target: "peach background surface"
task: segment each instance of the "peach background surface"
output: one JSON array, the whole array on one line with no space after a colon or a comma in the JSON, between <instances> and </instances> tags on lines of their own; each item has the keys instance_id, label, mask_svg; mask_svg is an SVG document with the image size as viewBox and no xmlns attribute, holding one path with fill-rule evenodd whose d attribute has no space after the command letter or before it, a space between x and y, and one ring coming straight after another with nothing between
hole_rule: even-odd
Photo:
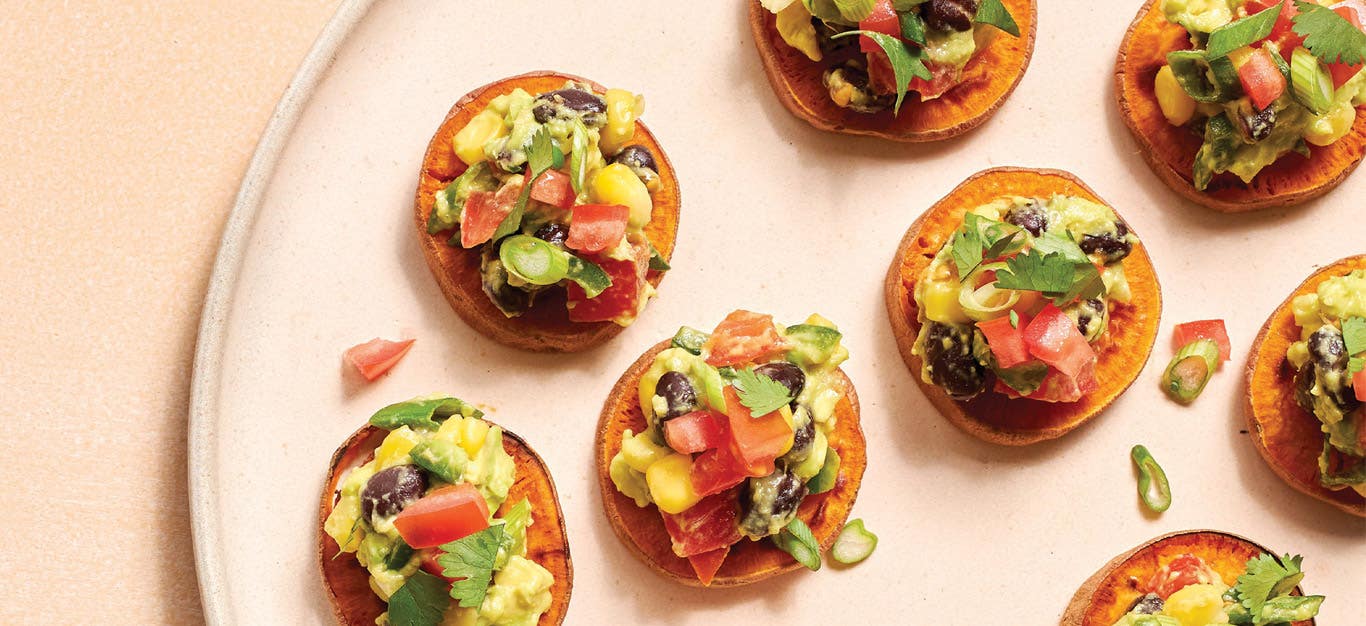
<instances>
[{"instance_id":1,"label":"peach background surface","mask_svg":"<svg viewBox=\"0 0 1366 626\"><path fill-rule=\"evenodd\" d=\"M81 2L6 0L0 22L0 242L0 458L8 459L0 475L0 577L5 587L0 623L195 623L202 620L190 538L185 469L185 433L190 367L202 301L221 229L252 151L276 101L339 0L240 0Z\"/></svg>"}]
</instances>

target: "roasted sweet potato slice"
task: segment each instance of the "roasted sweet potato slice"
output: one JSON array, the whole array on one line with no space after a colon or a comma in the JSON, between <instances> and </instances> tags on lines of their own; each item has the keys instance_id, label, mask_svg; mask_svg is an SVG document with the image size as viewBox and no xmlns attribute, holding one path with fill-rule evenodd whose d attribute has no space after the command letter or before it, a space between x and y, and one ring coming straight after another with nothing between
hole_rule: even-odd
<instances>
[{"instance_id":1,"label":"roasted sweet potato slice","mask_svg":"<svg viewBox=\"0 0 1366 626\"><path fill-rule=\"evenodd\" d=\"M1245 563L1252 558L1271 551L1243 537L1214 530L1189 530L1165 535L1149 541L1114 558L1087 580L1074 595L1061 620L1061 626L1110 626L1128 612L1136 601L1146 593L1138 588L1164 565L1183 553L1200 557L1229 585L1234 584L1238 576L1246 572ZM1312 626L1313 619L1295 623L1296 626ZM1301 589L1297 586L1293 593L1300 596Z\"/></svg>"},{"instance_id":2,"label":"roasted sweet potato slice","mask_svg":"<svg viewBox=\"0 0 1366 626\"><path fill-rule=\"evenodd\" d=\"M1321 484L1318 460L1322 450L1324 436L1317 418L1301 409L1295 401L1294 370L1285 357L1289 346L1301 338L1291 310L1291 301L1297 296L1314 292L1324 280L1366 267L1366 254L1338 260L1311 275L1272 313L1260 331L1252 350L1247 370L1246 417L1253 442L1272 470L1293 488L1355 515L1366 517L1366 499L1352 489L1331 490Z\"/></svg>"},{"instance_id":3,"label":"roasted sweet potato slice","mask_svg":"<svg viewBox=\"0 0 1366 626\"><path fill-rule=\"evenodd\" d=\"M1202 140L1187 128L1172 126L1163 116L1155 96L1154 79L1169 52L1191 48L1185 28L1165 21L1161 0L1149 0L1140 11L1124 37L1116 62L1116 93L1122 118L1139 144L1141 154L1154 172L1177 193L1197 203L1222 212L1238 212L1300 203L1324 194L1341 182L1360 162L1366 151L1366 116L1358 113L1353 129L1347 136L1328 147L1311 147L1311 158L1288 154L1263 170L1248 185L1231 173L1217 174L1204 192L1194 189L1192 167Z\"/></svg>"},{"instance_id":4,"label":"roasted sweet potato slice","mask_svg":"<svg viewBox=\"0 0 1366 626\"><path fill-rule=\"evenodd\" d=\"M949 241L968 210L1007 195L1032 196L1070 195L1105 202L1076 177L1064 171L1015 168L996 168L977 173L958 186L915 221L904 236L884 282L886 304L898 348L917 383L936 408L953 424L973 436L1002 445L1024 445L1059 437L1091 419L1127 389L1145 365L1156 337L1161 310L1161 292L1154 268L1141 240L1123 262L1132 292L1132 303L1113 306L1108 342L1095 346L1099 357L1096 373L1099 389L1072 403L1053 403L1024 399L1010 399L999 393L987 392L967 402L956 402L937 386L920 380L921 359L911 352L920 329L917 306L913 295L914 286L940 249Z\"/></svg>"},{"instance_id":5,"label":"roasted sweet potato slice","mask_svg":"<svg viewBox=\"0 0 1366 626\"><path fill-rule=\"evenodd\" d=\"M520 438L504 429L503 445L516 464L516 480L510 489L507 502L513 505L525 497L531 503L533 524L527 530L527 557L544 567L553 575L552 604L538 622L538 626L554 626L562 623L566 615L573 585L573 570L563 517L554 483L544 461ZM389 431L368 424L356 432L334 453L322 495L318 522L319 548L318 554L323 580L337 620L345 626L373 626L377 617L387 609L386 604L370 589L368 572L357 562L354 553L339 554L338 544L321 528L334 506L338 484L346 471L369 461Z\"/></svg>"},{"instance_id":6,"label":"roasted sweet potato slice","mask_svg":"<svg viewBox=\"0 0 1366 626\"><path fill-rule=\"evenodd\" d=\"M916 93L909 93L897 116L889 110L873 114L862 113L839 107L831 99L822 80L830 61L814 62L784 42L777 30L775 15L762 7L757 0L750 0L749 20L752 34L769 81L781 102L793 114L819 129L839 133L874 136L901 142L929 142L955 137L979 126L994 114L1015 88L1026 70L1034 48L1037 9L1035 0L1003 0L1020 28L1020 38L999 32L986 49L975 55L964 68L963 81L938 99L921 102Z\"/></svg>"},{"instance_id":7,"label":"roasted sweet potato slice","mask_svg":"<svg viewBox=\"0 0 1366 626\"><path fill-rule=\"evenodd\" d=\"M491 303L483 290L479 272L480 256L478 248L464 249L447 245L448 234L428 235L426 227L436 191L442 189L456 176L458 161L452 143L453 136L494 98L519 87L533 94L561 88L567 80L588 82L601 92L603 87L579 77L560 73L542 71L511 77L478 88L458 100L433 136L425 154L415 197L414 221L425 259L446 299L465 322L484 335L504 345L531 351L573 352L591 348L617 335L623 328L612 322L575 323L569 320L562 288L541 295L532 309L519 317L508 318ZM675 173L665 152L644 124L637 121L634 143L646 146L653 152L659 169L660 189L652 193L654 212L644 232L665 260L670 259L674 248L680 212L680 191ZM663 278L663 273L651 272L648 280L656 287Z\"/></svg>"},{"instance_id":8,"label":"roasted sweet potato slice","mask_svg":"<svg viewBox=\"0 0 1366 626\"><path fill-rule=\"evenodd\" d=\"M617 490L609 475L610 460L620 451L624 430L642 431L648 426L639 404L638 383L657 355L671 344L665 340L644 353L619 379L606 401L598 424L595 457L605 513L620 540L654 571L686 585L703 586L688 561L675 555L659 511L652 505L641 508ZM835 488L823 494L808 496L799 507L798 517L808 524L824 552L828 550L843 527L857 496L866 462L864 435L861 429L858 398L850 381L847 394L836 407L836 426L829 443L840 453L841 465ZM711 583L711 587L730 587L751 584L803 567L790 556L767 541L754 542L743 540L731 549Z\"/></svg>"}]
</instances>

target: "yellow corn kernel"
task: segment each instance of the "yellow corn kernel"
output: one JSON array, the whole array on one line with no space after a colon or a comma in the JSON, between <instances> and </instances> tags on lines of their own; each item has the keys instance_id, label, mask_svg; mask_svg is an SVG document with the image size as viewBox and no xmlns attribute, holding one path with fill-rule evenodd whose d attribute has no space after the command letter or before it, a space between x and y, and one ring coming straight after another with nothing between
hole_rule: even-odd
<instances>
[{"instance_id":1,"label":"yellow corn kernel","mask_svg":"<svg viewBox=\"0 0 1366 626\"><path fill-rule=\"evenodd\" d=\"M785 405L780 408L779 413L789 428L793 431L780 451L779 456L786 454L792 447L795 441L795 427L793 414L789 405Z\"/></svg>"},{"instance_id":2,"label":"yellow corn kernel","mask_svg":"<svg viewBox=\"0 0 1366 626\"><path fill-rule=\"evenodd\" d=\"M629 210L628 227L632 229L640 229L650 221L653 208L652 200L647 187L631 169L624 164L614 163L599 170L592 180L591 193L594 202L601 204L610 204L626 206Z\"/></svg>"},{"instance_id":3,"label":"yellow corn kernel","mask_svg":"<svg viewBox=\"0 0 1366 626\"><path fill-rule=\"evenodd\" d=\"M803 2L795 1L776 14L776 26L780 35L788 45L800 51L813 61L821 61L822 55L817 39L816 31L812 22L812 15Z\"/></svg>"},{"instance_id":4,"label":"yellow corn kernel","mask_svg":"<svg viewBox=\"0 0 1366 626\"><path fill-rule=\"evenodd\" d=\"M422 439L406 425L392 431L385 438L375 453L375 466L382 469L406 462L410 452Z\"/></svg>"},{"instance_id":5,"label":"yellow corn kernel","mask_svg":"<svg viewBox=\"0 0 1366 626\"><path fill-rule=\"evenodd\" d=\"M456 444L460 444L462 439L462 434L464 427L465 418L457 414L451 416L444 421L438 429L434 437L443 440Z\"/></svg>"},{"instance_id":6,"label":"yellow corn kernel","mask_svg":"<svg viewBox=\"0 0 1366 626\"><path fill-rule=\"evenodd\" d=\"M460 443L462 447L470 457L474 457L482 447L490 428L488 423L481 419L467 419L464 423Z\"/></svg>"},{"instance_id":7,"label":"yellow corn kernel","mask_svg":"<svg viewBox=\"0 0 1366 626\"><path fill-rule=\"evenodd\" d=\"M701 499L694 489L691 480L692 458L684 454L672 454L650 465L646 473L646 480L652 498L660 510L666 513L675 514L681 513L694 505Z\"/></svg>"},{"instance_id":8,"label":"yellow corn kernel","mask_svg":"<svg viewBox=\"0 0 1366 626\"><path fill-rule=\"evenodd\" d=\"M1227 616L1223 610L1224 603L1222 597L1224 590L1214 584L1194 584L1183 588L1173 593L1166 601L1163 612L1168 615L1175 618L1184 626L1205 626L1218 623L1227 623Z\"/></svg>"},{"instance_id":9,"label":"yellow corn kernel","mask_svg":"<svg viewBox=\"0 0 1366 626\"><path fill-rule=\"evenodd\" d=\"M933 281L923 283L921 297L926 318L940 323L965 324L971 323L970 319L963 310L959 300L960 287L954 282L950 281Z\"/></svg>"},{"instance_id":10,"label":"yellow corn kernel","mask_svg":"<svg viewBox=\"0 0 1366 626\"><path fill-rule=\"evenodd\" d=\"M608 89L605 94L607 122L601 133L599 144L604 154L615 154L634 137L636 118L643 114L644 106L643 97L622 89Z\"/></svg>"},{"instance_id":11,"label":"yellow corn kernel","mask_svg":"<svg viewBox=\"0 0 1366 626\"><path fill-rule=\"evenodd\" d=\"M1351 130L1354 124L1356 116L1356 109L1348 102L1337 102L1331 110L1323 115L1315 117L1306 127L1303 135L1306 142L1318 146L1327 146L1346 136Z\"/></svg>"},{"instance_id":12,"label":"yellow corn kernel","mask_svg":"<svg viewBox=\"0 0 1366 626\"><path fill-rule=\"evenodd\" d=\"M484 150L484 146L488 141L505 136L509 132L503 122L503 118L493 111L485 110L474 116L460 131L455 134L452 141L454 150L457 156L469 166L487 159Z\"/></svg>"},{"instance_id":13,"label":"yellow corn kernel","mask_svg":"<svg viewBox=\"0 0 1366 626\"><path fill-rule=\"evenodd\" d=\"M672 452L669 448L655 444L647 433L633 434L628 430L623 436L621 453L630 468L638 472L644 473L656 462L670 455Z\"/></svg>"},{"instance_id":14,"label":"yellow corn kernel","mask_svg":"<svg viewBox=\"0 0 1366 626\"><path fill-rule=\"evenodd\" d=\"M1155 79L1155 94L1162 112L1169 123L1176 126L1184 125L1193 117L1196 107L1196 103L1185 91L1176 79L1173 72L1169 66L1164 65L1158 72Z\"/></svg>"}]
</instances>

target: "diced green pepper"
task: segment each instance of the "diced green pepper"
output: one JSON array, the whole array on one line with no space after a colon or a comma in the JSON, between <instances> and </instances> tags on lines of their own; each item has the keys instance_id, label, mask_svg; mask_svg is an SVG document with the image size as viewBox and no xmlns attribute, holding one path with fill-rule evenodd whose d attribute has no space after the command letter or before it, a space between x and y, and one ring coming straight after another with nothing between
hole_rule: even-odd
<instances>
[{"instance_id":1,"label":"diced green pepper","mask_svg":"<svg viewBox=\"0 0 1366 626\"><path fill-rule=\"evenodd\" d=\"M681 326L672 340L671 345L687 351L695 355L700 355L702 349L710 335L702 331L686 326Z\"/></svg>"},{"instance_id":2,"label":"diced green pepper","mask_svg":"<svg viewBox=\"0 0 1366 626\"><path fill-rule=\"evenodd\" d=\"M1167 60L1178 83L1197 102L1217 103L1230 101L1240 96L1242 92L1240 81L1230 59L1226 56L1210 61L1202 50L1181 50L1172 52L1167 55Z\"/></svg>"},{"instance_id":3,"label":"diced green pepper","mask_svg":"<svg viewBox=\"0 0 1366 626\"><path fill-rule=\"evenodd\" d=\"M1199 190L1206 189L1214 174L1226 171L1234 164L1237 148L1241 142L1234 126L1225 113L1221 113L1207 120L1204 142L1196 156L1194 163L1193 180L1194 186Z\"/></svg>"}]
</instances>

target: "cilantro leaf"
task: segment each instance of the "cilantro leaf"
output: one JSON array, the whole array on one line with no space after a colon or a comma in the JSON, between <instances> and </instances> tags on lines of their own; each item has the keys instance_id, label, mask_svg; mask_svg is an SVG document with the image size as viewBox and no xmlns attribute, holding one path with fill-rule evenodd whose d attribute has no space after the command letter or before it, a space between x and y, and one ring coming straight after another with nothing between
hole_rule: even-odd
<instances>
[{"instance_id":1,"label":"cilantro leaf","mask_svg":"<svg viewBox=\"0 0 1366 626\"><path fill-rule=\"evenodd\" d=\"M1305 37L1304 46L1317 57L1327 63L1343 63L1351 65L1363 62L1366 58L1366 33L1328 7L1303 0L1295 0L1295 5L1299 12L1293 19L1293 32Z\"/></svg>"},{"instance_id":2,"label":"cilantro leaf","mask_svg":"<svg viewBox=\"0 0 1366 626\"><path fill-rule=\"evenodd\" d=\"M923 46L926 42L925 24L919 14L909 10L898 13L901 36L905 40L910 41Z\"/></svg>"},{"instance_id":3,"label":"cilantro leaf","mask_svg":"<svg viewBox=\"0 0 1366 626\"><path fill-rule=\"evenodd\" d=\"M851 30L832 36L832 39L848 36L859 35L866 35L886 53L894 72L897 95L893 108L894 116L898 113L907 92L909 83L913 76L929 81L933 76L924 63L926 56L924 49L914 45L909 45L893 36L873 31L861 30Z\"/></svg>"},{"instance_id":4,"label":"cilantro leaf","mask_svg":"<svg viewBox=\"0 0 1366 626\"><path fill-rule=\"evenodd\" d=\"M773 542L781 549L788 553L804 566L813 571L819 570L821 566L821 560L820 547L809 527L799 518L794 517L780 533L773 536Z\"/></svg>"},{"instance_id":5,"label":"cilantro leaf","mask_svg":"<svg viewBox=\"0 0 1366 626\"><path fill-rule=\"evenodd\" d=\"M965 277L972 273L984 260L998 258L1003 255L1016 243L1021 230L1001 222L982 217L974 213L967 213L951 244L950 252L960 277ZM983 228L982 223L988 224Z\"/></svg>"},{"instance_id":6,"label":"cilantro leaf","mask_svg":"<svg viewBox=\"0 0 1366 626\"><path fill-rule=\"evenodd\" d=\"M1058 253L1043 253L1033 250L1006 259L1006 268L996 272L996 288L1036 291L1053 296L1059 296L1067 292L1072 288L1076 265Z\"/></svg>"},{"instance_id":7,"label":"cilantro leaf","mask_svg":"<svg viewBox=\"0 0 1366 626\"><path fill-rule=\"evenodd\" d=\"M1062 306L1077 299L1086 300L1097 298L1105 294L1105 285L1100 273L1095 266L1089 263L1075 264L1072 286L1068 291L1054 299L1055 306Z\"/></svg>"},{"instance_id":8,"label":"cilantro leaf","mask_svg":"<svg viewBox=\"0 0 1366 626\"><path fill-rule=\"evenodd\" d=\"M394 626L435 626L441 622L450 602L444 581L426 572L419 569L390 597L388 605L389 622Z\"/></svg>"},{"instance_id":9,"label":"cilantro leaf","mask_svg":"<svg viewBox=\"0 0 1366 626\"><path fill-rule=\"evenodd\" d=\"M1269 554L1263 554L1249 560L1246 565L1246 573L1238 577L1232 592L1239 604L1246 608L1256 623L1263 623L1260 618L1263 607L1271 598L1288 592L1304 577L1299 567L1303 557L1286 555L1281 561Z\"/></svg>"},{"instance_id":10,"label":"cilantro leaf","mask_svg":"<svg viewBox=\"0 0 1366 626\"><path fill-rule=\"evenodd\" d=\"M794 399L787 387L781 383L752 369L735 370L735 378L733 384L742 405L750 409L754 417L766 415L773 412L790 403Z\"/></svg>"},{"instance_id":11,"label":"cilantro leaf","mask_svg":"<svg viewBox=\"0 0 1366 626\"><path fill-rule=\"evenodd\" d=\"M521 190L512 210L499 225L492 236L491 241L495 242L519 230L534 181L554 164L554 152L556 147L545 127L540 127L532 136L527 150L528 158Z\"/></svg>"},{"instance_id":12,"label":"cilantro leaf","mask_svg":"<svg viewBox=\"0 0 1366 626\"><path fill-rule=\"evenodd\" d=\"M1342 322L1342 331L1346 352L1350 357L1366 352L1366 318L1355 316L1346 318Z\"/></svg>"},{"instance_id":13,"label":"cilantro leaf","mask_svg":"<svg viewBox=\"0 0 1366 626\"><path fill-rule=\"evenodd\" d=\"M1079 264L1085 263L1089 264L1090 260L1072 237L1071 233L1060 234L1053 231L1046 231L1039 237L1034 238L1032 248L1045 254L1052 253L1058 253L1071 262Z\"/></svg>"},{"instance_id":14,"label":"cilantro leaf","mask_svg":"<svg viewBox=\"0 0 1366 626\"><path fill-rule=\"evenodd\" d=\"M450 596L458 601L460 607L477 608L482 604L491 581L504 535L504 524L492 526L440 547L445 553L436 559L443 568L443 576L459 580L451 585Z\"/></svg>"},{"instance_id":15,"label":"cilantro leaf","mask_svg":"<svg viewBox=\"0 0 1366 626\"><path fill-rule=\"evenodd\" d=\"M1211 31L1206 50L1206 58L1212 60L1226 56L1233 51L1261 40L1269 36L1281 12L1282 2L1249 16L1221 26Z\"/></svg>"},{"instance_id":16,"label":"cilantro leaf","mask_svg":"<svg viewBox=\"0 0 1366 626\"><path fill-rule=\"evenodd\" d=\"M1000 0L983 0L980 4L974 22L991 25L1015 37L1020 37L1020 30L1012 15Z\"/></svg>"},{"instance_id":17,"label":"cilantro leaf","mask_svg":"<svg viewBox=\"0 0 1366 626\"><path fill-rule=\"evenodd\" d=\"M1361 371L1366 368L1366 358L1360 357L1350 357L1348 364L1348 371L1353 374Z\"/></svg>"}]
</instances>

